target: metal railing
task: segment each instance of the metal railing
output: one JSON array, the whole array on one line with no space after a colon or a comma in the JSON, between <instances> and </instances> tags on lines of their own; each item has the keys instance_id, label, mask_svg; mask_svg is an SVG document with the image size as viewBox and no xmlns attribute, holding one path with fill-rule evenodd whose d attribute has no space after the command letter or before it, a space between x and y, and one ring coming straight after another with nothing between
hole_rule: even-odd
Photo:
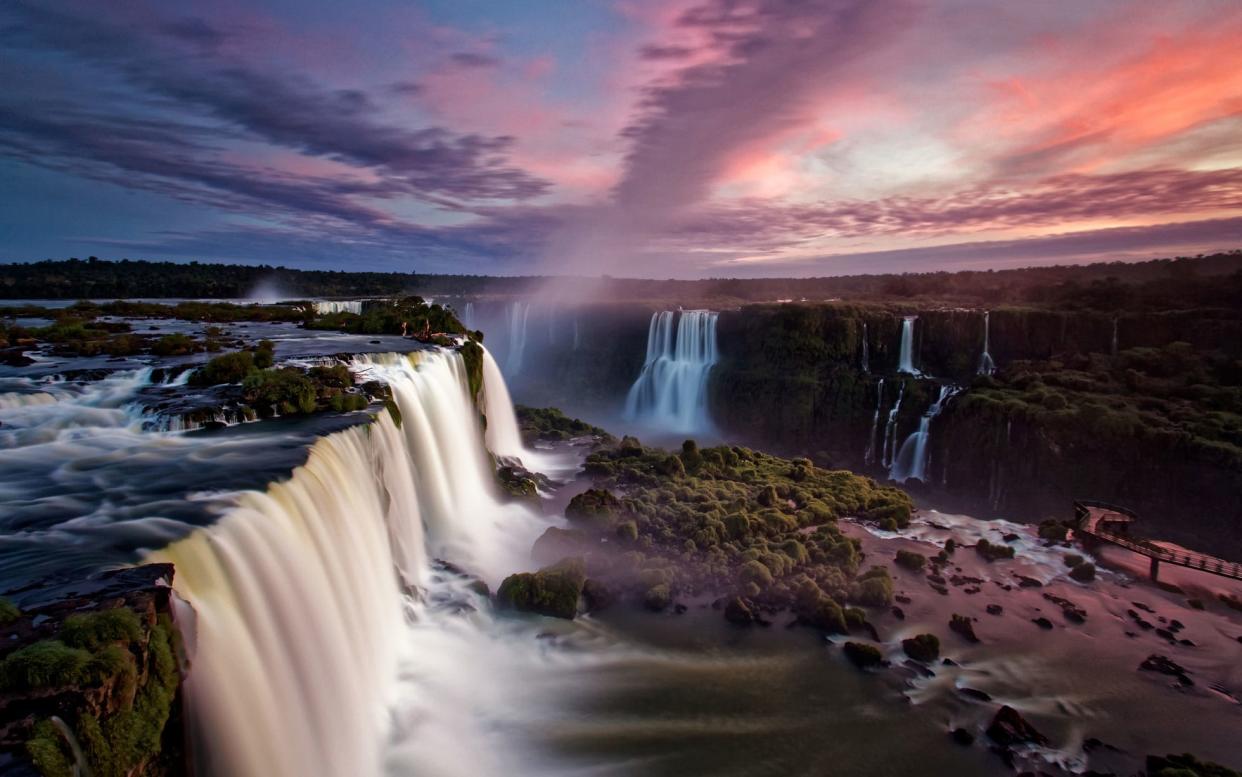
<instances>
[{"instance_id":1,"label":"metal railing","mask_svg":"<svg viewBox=\"0 0 1242 777\"><path fill-rule=\"evenodd\" d=\"M1137 521L1137 515L1129 509L1103 502L1092 500L1076 500L1074 504L1076 516L1083 531L1104 541L1120 546L1144 556L1168 563L1236 579L1242 580L1242 564L1226 561L1217 557L1190 551L1177 551L1159 546L1144 540L1138 540L1101 529L1108 521L1097 521L1089 528L1084 525L1092 516L1092 508L1120 514Z\"/></svg>"}]
</instances>

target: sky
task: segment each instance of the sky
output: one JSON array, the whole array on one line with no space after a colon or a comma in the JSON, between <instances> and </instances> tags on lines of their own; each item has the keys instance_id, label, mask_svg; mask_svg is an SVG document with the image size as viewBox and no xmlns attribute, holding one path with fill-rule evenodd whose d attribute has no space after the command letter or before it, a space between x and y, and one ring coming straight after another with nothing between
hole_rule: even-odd
<instances>
[{"instance_id":1,"label":"sky","mask_svg":"<svg viewBox=\"0 0 1242 777\"><path fill-rule=\"evenodd\" d=\"M1018 3L963 0L219 0L207 4L161 0L3 0L0 20L0 262L87 256L282 264L304 268L486 274L557 274L695 278L978 269L1183 255L1242 247L1242 5L1221 0L1046 0Z\"/></svg>"}]
</instances>

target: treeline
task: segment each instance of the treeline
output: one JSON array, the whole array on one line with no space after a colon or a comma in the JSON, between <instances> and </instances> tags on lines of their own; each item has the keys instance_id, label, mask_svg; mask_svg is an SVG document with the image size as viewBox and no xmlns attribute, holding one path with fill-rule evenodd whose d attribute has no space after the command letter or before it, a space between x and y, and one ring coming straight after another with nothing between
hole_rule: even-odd
<instances>
[{"instance_id":1,"label":"treeline","mask_svg":"<svg viewBox=\"0 0 1242 777\"><path fill-rule=\"evenodd\" d=\"M92 258L85 260L76 259L0 265L0 299L80 299L169 298L244 299L257 292L282 298L383 296L400 294L412 289L416 282L414 275L403 273L325 271L301 270L263 265L237 265L194 262L105 261Z\"/></svg>"},{"instance_id":2,"label":"treeline","mask_svg":"<svg viewBox=\"0 0 1242 777\"><path fill-rule=\"evenodd\" d=\"M687 281L650 279L513 277L301 270L284 267L136 261L69 260L0 265L0 299L189 297L194 298L245 298L260 290L268 297L355 297L415 294L432 297L448 295L520 295L534 292L555 281L559 297L692 305L727 306L754 302L846 300L933 301L974 306L1018 304L1103 310L1237 307L1242 296L1242 250L1209 255L1131 263L1120 262L999 270L917 273L807 278L710 279Z\"/></svg>"}]
</instances>

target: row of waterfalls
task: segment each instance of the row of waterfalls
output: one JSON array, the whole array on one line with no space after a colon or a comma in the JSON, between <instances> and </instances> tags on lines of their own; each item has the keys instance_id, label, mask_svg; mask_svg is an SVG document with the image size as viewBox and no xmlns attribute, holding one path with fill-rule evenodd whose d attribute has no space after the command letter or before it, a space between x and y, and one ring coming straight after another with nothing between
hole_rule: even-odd
<instances>
[{"instance_id":1,"label":"row of waterfalls","mask_svg":"<svg viewBox=\"0 0 1242 777\"><path fill-rule=\"evenodd\" d=\"M641 372L628 393L625 404L625 418L643 425L681 434L710 432L713 427L708 410L708 382L711 371L719 359L717 336L718 313L707 310L688 310L679 312L665 311L653 314L649 328L645 360Z\"/></svg>"}]
</instances>

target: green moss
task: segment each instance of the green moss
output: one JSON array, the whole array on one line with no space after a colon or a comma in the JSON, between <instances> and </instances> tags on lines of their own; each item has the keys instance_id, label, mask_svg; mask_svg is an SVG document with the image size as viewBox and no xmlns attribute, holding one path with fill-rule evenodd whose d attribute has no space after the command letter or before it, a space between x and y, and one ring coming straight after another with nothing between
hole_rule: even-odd
<instances>
[{"instance_id":1,"label":"green moss","mask_svg":"<svg viewBox=\"0 0 1242 777\"><path fill-rule=\"evenodd\" d=\"M38 772L46 777L77 777L77 771L70 752L62 734L50 720L44 719L35 724L31 737L26 740L25 745L27 753Z\"/></svg>"},{"instance_id":2,"label":"green moss","mask_svg":"<svg viewBox=\"0 0 1242 777\"><path fill-rule=\"evenodd\" d=\"M584 565L581 559L565 559L535 573L518 573L505 578L496 592L497 603L503 608L531 612L572 620L576 613L578 603L586 578Z\"/></svg>"},{"instance_id":3,"label":"green moss","mask_svg":"<svg viewBox=\"0 0 1242 777\"><path fill-rule=\"evenodd\" d=\"M919 572L924 569L926 562L926 557L920 554L910 551L902 550L898 550L896 554L895 563L902 568L915 572Z\"/></svg>"},{"instance_id":4,"label":"green moss","mask_svg":"<svg viewBox=\"0 0 1242 777\"><path fill-rule=\"evenodd\" d=\"M572 523L599 529L608 528L620 510L620 501L607 489L589 489L572 498L565 510L565 517Z\"/></svg>"},{"instance_id":5,"label":"green moss","mask_svg":"<svg viewBox=\"0 0 1242 777\"><path fill-rule=\"evenodd\" d=\"M843 653L857 668L864 669L878 667L883 663L883 656L880 650L874 646L855 642L846 642L843 646Z\"/></svg>"},{"instance_id":6,"label":"green moss","mask_svg":"<svg viewBox=\"0 0 1242 777\"><path fill-rule=\"evenodd\" d=\"M248 351L239 351L218 356L211 359L202 367L194 371L190 378L191 385L200 386L235 383L240 383L252 371L256 368L254 354Z\"/></svg>"},{"instance_id":7,"label":"green moss","mask_svg":"<svg viewBox=\"0 0 1242 777\"><path fill-rule=\"evenodd\" d=\"M18 619L21 615L20 609L12 602L4 597L0 597L0 626L6 625Z\"/></svg>"},{"instance_id":8,"label":"green moss","mask_svg":"<svg viewBox=\"0 0 1242 777\"><path fill-rule=\"evenodd\" d=\"M982 537L975 546L976 553L990 562L1003 559L1013 559L1015 555L1015 551L1013 547L1006 545L991 543Z\"/></svg>"},{"instance_id":9,"label":"green moss","mask_svg":"<svg viewBox=\"0 0 1242 777\"><path fill-rule=\"evenodd\" d=\"M910 658L923 663L931 663L938 659L940 654L940 643L938 638L932 634L924 633L902 641L903 650Z\"/></svg>"},{"instance_id":10,"label":"green moss","mask_svg":"<svg viewBox=\"0 0 1242 777\"><path fill-rule=\"evenodd\" d=\"M1148 756L1146 760L1146 773L1151 777L1242 777L1242 773L1212 762L1202 761L1190 754L1180 754L1182 755Z\"/></svg>"},{"instance_id":11,"label":"green moss","mask_svg":"<svg viewBox=\"0 0 1242 777\"><path fill-rule=\"evenodd\" d=\"M26 690L50 687L60 687L88 682L92 675L90 667L92 656L87 650L70 647L58 640L43 640L21 648L7 655L0 663L0 686L7 690Z\"/></svg>"},{"instance_id":12,"label":"green moss","mask_svg":"<svg viewBox=\"0 0 1242 777\"><path fill-rule=\"evenodd\" d=\"M94 651L106 644L118 642L136 642L141 638L142 629L138 616L131 610L123 607L114 609L68 616L61 629L60 637L66 645Z\"/></svg>"},{"instance_id":13,"label":"green moss","mask_svg":"<svg viewBox=\"0 0 1242 777\"><path fill-rule=\"evenodd\" d=\"M468 340L456 349L461 355L466 368L469 389L472 400L478 405L480 393L483 389L483 360L484 352L482 346L472 340Z\"/></svg>"},{"instance_id":14,"label":"green moss","mask_svg":"<svg viewBox=\"0 0 1242 777\"><path fill-rule=\"evenodd\" d=\"M273 406L283 415L314 413L317 408L317 393L315 384L299 370L294 368L256 370L249 373L242 382L245 399L259 411L260 415L271 414Z\"/></svg>"}]
</instances>

